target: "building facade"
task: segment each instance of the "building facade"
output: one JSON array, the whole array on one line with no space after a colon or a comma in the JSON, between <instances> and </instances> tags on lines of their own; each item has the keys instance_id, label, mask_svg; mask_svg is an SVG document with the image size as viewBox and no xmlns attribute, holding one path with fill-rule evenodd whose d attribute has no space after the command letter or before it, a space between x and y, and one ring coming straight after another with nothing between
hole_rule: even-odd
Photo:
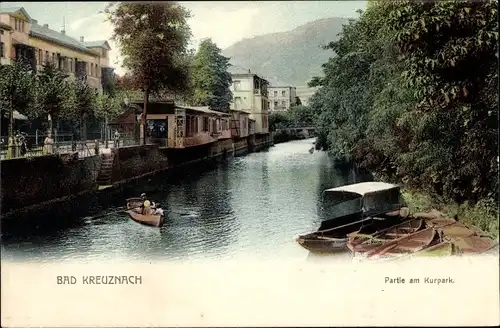
<instances>
[{"instance_id":1,"label":"building facade","mask_svg":"<svg viewBox=\"0 0 500 328\"><path fill-rule=\"evenodd\" d=\"M176 105L174 101L153 100L148 104L146 128L147 143L159 144L161 147L170 148L185 148L204 145L231 138L230 122L231 118L231 114L211 110L207 107L196 107L180 106ZM143 105L142 100L134 100L129 104L136 114L136 122L141 121L141 114ZM143 127L142 124L139 128L141 139L143 135ZM116 126L123 122L112 122Z\"/></svg>"},{"instance_id":2,"label":"building facade","mask_svg":"<svg viewBox=\"0 0 500 328\"><path fill-rule=\"evenodd\" d=\"M308 105L311 97L316 93L319 88L318 87L298 86L296 89L296 93L300 100L303 106L304 105Z\"/></svg>"},{"instance_id":3,"label":"building facade","mask_svg":"<svg viewBox=\"0 0 500 328\"><path fill-rule=\"evenodd\" d=\"M269 82L265 79L250 71L237 66L231 66L229 72L231 73L233 82L230 88L233 95L233 101L230 108L232 110L240 111L242 110L250 113L250 119L255 120L255 134L269 134L268 115L268 88Z\"/></svg>"},{"instance_id":4,"label":"building facade","mask_svg":"<svg viewBox=\"0 0 500 328\"><path fill-rule=\"evenodd\" d=\"M111 48L106 40L99 41L85 42L83 36L78 40L68 36L64 30L58 31L49 28L47 24L41 25L34 19L21 7L7 8L0 10L0 56L1 64L6 65L19 58L24 58L31 66L33 70L40 70L45 63L49 62L73 77L85 80L91 86L101 91L103 77L114 73L109 66L109 52Z\"/></svg>"},{"instance_id":5,"label":"building facade","mask_svg":"<svg viewBox=\"0 0 500 328\"><path fill-rule=\"evenodd\" d=\"M290 109L290 107L296 105L296 88L291 86L270 86L269 89L269 104L268 104L270 112L281 111L286 111Z\"/></svg>"}]
</instances>

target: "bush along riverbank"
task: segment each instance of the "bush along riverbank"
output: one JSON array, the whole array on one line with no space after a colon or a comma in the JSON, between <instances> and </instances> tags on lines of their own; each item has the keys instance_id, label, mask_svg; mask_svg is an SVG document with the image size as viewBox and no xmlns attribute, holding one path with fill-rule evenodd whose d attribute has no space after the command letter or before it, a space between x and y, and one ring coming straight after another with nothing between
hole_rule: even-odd
<instances>
[{"instance_id":1,"label":"bush along riverbank","mask_svg":"<svg viewBox=\"0 0 500 328\"><path fill-rule=\"evenodd\" d=\"M299 140L304 139L306 138L302 132L294 130L290 131L284 130L279 130L274 132L273 137L273 143L276 144L282 143L295 140Z\"/></svg>"},{"instance_id":2,"label":"bush along riverbank","mask_svg":"<svg viewBox=\"0 0 500 328\"><path fill-rule=\"evenodd\" d=\"M379 180L403 182L410 192L406 194L413 206L438 207L498 236L498 199L499 177L498 148L498 19L497 2L491 0L478 2L371 1L359 18L345 25L337 41L329 43L326 48L336 53L323 66L323 76L312 79L310 86L320 88L309 100L318 136L317 147L328 150L335 159L352 162L381 176Z\"/></svg>"},{"instance_id":3,"label":"bush along riverbank","mask_svg":"<svg viewBox=\"0 0 500 328\"><path fill-rule=\"evenodd\" d=\"M476 204L470 204L467 202L459 204L443 200L420 192L407 189L402 190L403 197L409 209L410 213L429 212L427 211L438 210L445 216L452 218L457 217L460 222L477 227L485 232L498 242L499 238L499 214L497 205L492 201L481 201Z\"/></svg>"}]
</instances>

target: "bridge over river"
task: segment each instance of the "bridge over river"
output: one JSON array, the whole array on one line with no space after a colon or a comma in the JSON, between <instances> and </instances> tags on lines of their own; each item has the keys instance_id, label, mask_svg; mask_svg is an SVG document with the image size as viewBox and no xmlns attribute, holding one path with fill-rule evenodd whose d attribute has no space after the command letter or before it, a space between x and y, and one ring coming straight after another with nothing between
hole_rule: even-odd
<instances>
[{"instance_id":1,"label":"bridge over river","mask_svg":"<svg viewBox=\"0 0 500 328\"><path fill-rule=\"evenodd\" d=\"M137 195L145 191L150 198L159 202L167 213L164 226L159 229L142 226L130 220L126 215L114 214L95 218L79 218L73 226L50 231L36 231L29 233L3 234L2 239L2 258L7 259L21 258L29 260L105 260L119 258L138 260L152 259L185 260L213 258L222 259L275 259L307 257L309 253L295 242L295 235L316 230L319 226L322 218L333 215L322 209L321 191L327 188L367 180L353 171L343 171L333 166L325 152L308 153L314 139L304 139L276 145L265 151L231 159L216 167L204 167L185 175L170 178L159 176L135 186L133 190ZM117 208L109 208L104 211L111 212Z\"/></svg>"}]
</instances>

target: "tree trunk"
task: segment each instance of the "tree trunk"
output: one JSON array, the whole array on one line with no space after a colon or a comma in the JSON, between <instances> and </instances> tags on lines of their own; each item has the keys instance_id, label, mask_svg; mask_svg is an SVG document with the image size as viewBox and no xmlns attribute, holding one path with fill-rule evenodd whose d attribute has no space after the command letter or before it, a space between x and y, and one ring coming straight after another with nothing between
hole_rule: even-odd
<instances>
[{"instance_id":1,"label":"tree trunk","mask_svg":"<svg viewBox=\"0 0 500 328\"><path fill-rule=\"evenodd\" d=\"M144 92L144 96L143 113L141 118L142 134L143 141L142 144L146 146L147 130L146 132L147 124L146 126L147 118L147 106L149 98L149 89L146 88Z\"/></svg>"},{"instance_id":2,"label":"tree trunk","mask_svg":"<svg viewBox=\"0 0 500 328\"><path fill-rule=\"evenodd\" d=\"M84 135L84 130L83 126L84 118L82 114L80 117L79 126L80 124L80 140L83 141L85 140Z\"/></svg>"},{"instance_id":3,"label":"tree trunk","mask_svg":"<svg viewBox=\"0 0 500 328\"><path fill-rule=\"evenodd\" d=\"M49 126L48 133L50 133L54 139L54 128L53 124L54 118L51 111L51 113L49 113L49 117L50 117L48 124L49 122Z\"/></svg>"},{"instance_id":4,"label":"tree trunk","mask_svg":"<svg viewBox=\"0 0 500 328\"><path fill-rule=\"evenodd\" d=\"M17 156L15 156L16 150L16 143L14 137L14 133L13 129L14 127L14 123L13 110L14 112L12 96L10 96L9 101L9 106L10 104L9 111L9 118L8 139L8 143L7 158L13 158Z\"/></svg>"}]
</instances>

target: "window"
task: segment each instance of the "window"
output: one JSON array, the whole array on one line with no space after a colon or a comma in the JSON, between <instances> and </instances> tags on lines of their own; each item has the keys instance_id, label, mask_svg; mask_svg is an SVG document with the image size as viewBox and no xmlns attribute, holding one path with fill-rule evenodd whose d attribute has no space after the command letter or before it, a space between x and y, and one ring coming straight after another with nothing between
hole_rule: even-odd
<instances>
[{"instance_id":1,"label":"window","mask_svg":"<svg viewBox=\"0 0 500 328\"><path fill-rule=\"evenodd\" d=\"M15 19L15 30L18 31L23 32L24 30L24 21L18 20L20 19Z\"/></svg>"},{"instance_id":2,"label":"window","mask_svg":"<svg viewBox=\"0 0 500 328\"><path fill-rule=\"evenodd\" d=\"M186 116L186 137L191 137L192 135L192 123L191 116Z\"/></svg>"},{"instance_id":3,"label":"window","mask_svg":"<svg viewBox=\"0 0 500 328\"><path fill-rule=\"evenodd\" d=\"M281 91L281 96L284 97L286 96L286 91Z\"/></svg>"},{"instance_id":4,"label":"window","mask_svg":"<svg viewBox=\"0 0 500 328\"><path fill-rule=\"evenodd\" d=\"M274 97L277 97L278 93L277 91L274 91Z\"/></svg>"},{"instance_id":5,"label":"window","mask_svg":"<svg viewBox=\"0 0 500 328\"><path fill-rule=\"evenodd\" d=\"M235 81L234 82L234 90L236 91L241 90L241 81L237 80Z\"/></svg>"},{"instance_id":6,"label":"window","mask_svg":"<svg viewBox=\"0 0 500 328\"><path fill-rule=\"evenodd\" d=\"M49 52L47 51L45 51L45 59L44 57L45 62L48 62L49 60Z\"/></svg>"},{"instance_id":7,"label":"window","mask_svg":"<svg viewBox=\"0 0 500 328\"><path fill-rule=\"evenodd\" d=\"M207 117L203 117L203 130L201 131L206 132L210 131L209 130L209 118Z\"/></svg>"},{"instance_id":8,"label":"window","mask_svg":"<svg viewBox=\"0 0 500 328\"><path fill-rule=\"evenodd\" d=\"M285 106L286 104L285 100L284 102L283 100L281 103L282 106Z\"/></svg>"},{"instance_id":9,"label":"window","mask_svg":"<svg viewBox=\"0 0 500 328\"><path fill-rule=\"evenodd\" d=\"M4 44L3 42L0 42L0 58L4 58L5 57Z\"/></svg>"},{"instance_id":10,"label":"window","mask_svg":"<svg viewBox=\"0 0 500 328\"><path fill-rule=\"evenodd\" d=\"M149 120L148 118L147 123L147 131L148 137L157 138L167 138L168 136L168 122L165 118L165 120L157 119Z\"/></svg>"},{"instance_id":11,"label":"window","mask_svg":"<svg viewBox=\"0 0 500 328\"><path fill-rule=\"evenodd\" d=\"M241 97L237 97L233 98L235 99L235 109L241 109L242 100Z\"/></svg>"},{"instance_id":12,"label":"window","mask_svg":"<svg viewBox=\"0 0 500 328\"><path fill-rule=\"evenodd\" d=\"M278 105L278 101L274 101L274 107L277 107Z\"/></svg>"},{"instance_id":13,"label":"window","mask_svg":"<svg viewBox=\"0 0 500 328\"><path fill-rule=\"evenodd\" d=\"M37 64L39 65L43 65L43 51L40 49L38 49L37 52Z\"/></svg>"}]
</instances>

